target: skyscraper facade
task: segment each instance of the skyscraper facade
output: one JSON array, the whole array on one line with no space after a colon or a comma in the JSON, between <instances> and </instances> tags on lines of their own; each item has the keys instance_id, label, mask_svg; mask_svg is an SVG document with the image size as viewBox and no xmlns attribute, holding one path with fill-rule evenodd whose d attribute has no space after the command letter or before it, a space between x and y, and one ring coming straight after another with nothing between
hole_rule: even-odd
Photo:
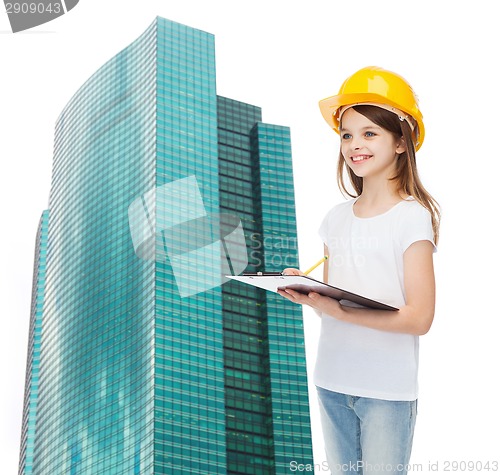
<instances>
[{"instance_id":1,"label":"skyscraper facade","mask_svg":"<svg viewBox=\"0 0 500 475\"><path fill-rule=\"evenodd\" d=\"M261 122L260 109L216 95L214 36L158 17L135 42L111 59L84 84L66 106L56 124L54 158L48 220L45 229L47 251L43 285L43 307L40 311L39 376L37 389L26 393L36 405L36 422L31 430L23 431L20 474L285 474L292 459L312 463L302 312L284 299L239 283L225 281L223 274L238 270L278 270L298 263L289 129ZM233 253L239 229L245 248L245 255ZM28 374L35 374L35 364L28 366ZM227 226L235 229L227 239Z\"/></svg>"},{"instance_id":2,"label":"skyscraper facade","mask_svg":"<svg viewBox=\"0 0 500 475\"><path fill-rule=\"evenodd\" d=\"M42 325L47 247L48 215L47 210L42 213L37 232L35 250L30 323L29 328L29 337L26 374L24 404L21 437L20 459L19 474L32 474L32 469L35 431L36 427L36 416L38 395L39 369L41 341L41 329Z\"/></svg>"}]
</instances>

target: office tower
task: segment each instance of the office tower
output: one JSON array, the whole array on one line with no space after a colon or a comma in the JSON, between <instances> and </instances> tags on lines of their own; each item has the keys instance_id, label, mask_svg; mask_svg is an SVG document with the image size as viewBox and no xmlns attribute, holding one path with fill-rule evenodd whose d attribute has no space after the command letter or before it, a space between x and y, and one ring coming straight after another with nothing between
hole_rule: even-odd
<instances>
[{"instance_id":1,"label":"office tower","mask_svg":"<svg viewBox=\"0 0 500 475\"><path fill-rule=\"evenodd\" d=\"M32 474L33 453L35 436L37 402L39 375L39 369L44 292L47 245L48 211L44 211L39 222L36 239L33 276L31 311L29 330L29 335L24 402L21 439L19 474Z\"/></svg>"},{"instance_id":2,"label":"office tower","mask_svg":"<svg viewBox=\"0 0 500 475\"><path fill-rule=\"evenodd\" d=\"M223 278L222 273L245 266L250 270L274 270L298 265L289 129L262 123L259 108L216 96L213 35L159 18L132 44L105 64L81 87L62 112L56 124L52 186L50 195L39 379L32 473L37 474L285 474L291 461L312 463L302 315L300 308L277 296ZM234 252L239 230L246 246L244 256Z\"/></svg>"}]
</instances>

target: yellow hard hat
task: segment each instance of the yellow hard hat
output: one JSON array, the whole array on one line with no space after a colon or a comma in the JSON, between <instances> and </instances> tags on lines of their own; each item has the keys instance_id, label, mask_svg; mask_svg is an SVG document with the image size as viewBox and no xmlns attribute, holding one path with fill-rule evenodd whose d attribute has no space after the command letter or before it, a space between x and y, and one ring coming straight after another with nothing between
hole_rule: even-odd
<instances>
[{"instance_id":1,"label":"yellow hard hat","mask_svg":"<svg viewBox=\"0 0 500 475\"><path fill-rule=\"evenodd\" d=\"M425 132L422 116L418 103L418 99L408 82L398 74L371 65L358 71L344 81L337 95L323 99L319 103L321 112L327 123L338 133L340 116L347 107L364 104L372 104L390 110L398 115L401 120L407 120L413 132L413 138L416 151L420 148L424 140Z\"/></svg>"}]
</instances>

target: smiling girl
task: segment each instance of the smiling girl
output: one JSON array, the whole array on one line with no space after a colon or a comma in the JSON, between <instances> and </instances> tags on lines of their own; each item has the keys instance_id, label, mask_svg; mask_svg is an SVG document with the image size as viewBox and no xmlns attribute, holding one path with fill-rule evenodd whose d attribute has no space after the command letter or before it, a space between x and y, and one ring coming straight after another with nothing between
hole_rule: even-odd
<instances>
[{"instance_id":1,"label":"smiling girl","mask_svg":"<svg viewBox=\"0 0 500 475\"><path fill-rule=\"evenodd\" d=\"M314 293L303 295L289 289L279 292L282 296L296 303L309 305L321 315L322 321L314 379L318 392L327 460L332 473L406 474L411 451L417 408L417 380L419 337L429 331L434 317L435 293L433 258L438 238L439 220L438 205L425 189L418 176L415 154L422 144L425 131L417 99L410 86L401 76L381 68L369 67L356 72L343 83L338 95L320 101L320 109L325 119L340 136L340 152L337 177L340 189L353 198L330 209L321 225L320 233L328 260L324 270L324 282L400 308L397 312L361 308ZM286 274L302 274L298 269L284 269ZM354 191L349 191L345 182L346 173Z\"/></svg>"}]
</instances>

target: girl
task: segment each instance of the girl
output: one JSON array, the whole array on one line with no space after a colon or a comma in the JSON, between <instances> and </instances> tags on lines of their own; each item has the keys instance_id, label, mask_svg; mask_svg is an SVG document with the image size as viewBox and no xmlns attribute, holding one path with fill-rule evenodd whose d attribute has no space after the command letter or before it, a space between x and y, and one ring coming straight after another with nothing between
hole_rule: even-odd
<instances>
[{"instance_id":1,"label":"girl","mask_svg":"<svg viewBox=\"0 0 500 475\"><path fill-rule=\"evenodd\" d=\"M414 154L422 145L425 131L416 96L407 82L395 73L375 67L368 67L356 72L343 83L338 95L320 101L320 109L325 119L341 137L337 178L340 189L354 198L336 206L327 213L319 231L328 259L324 272L325 282L398 307L400 311L385 311L361 308L314 293L303 295L289 289L279 293L293 302L310 306L321 315L322 321L314 380L318 391L322 424L328 463L332 473L381 474L406 474L411 451L417 404L417 377L419 336L428 332L433 321L435 301L433 258L438 236L439 212L437 204L420 182ZM355 193L348 192L344 179L345 169ZM284 269L287 274L302 274L298 269Z\"/></svg>"}]
</instances>

